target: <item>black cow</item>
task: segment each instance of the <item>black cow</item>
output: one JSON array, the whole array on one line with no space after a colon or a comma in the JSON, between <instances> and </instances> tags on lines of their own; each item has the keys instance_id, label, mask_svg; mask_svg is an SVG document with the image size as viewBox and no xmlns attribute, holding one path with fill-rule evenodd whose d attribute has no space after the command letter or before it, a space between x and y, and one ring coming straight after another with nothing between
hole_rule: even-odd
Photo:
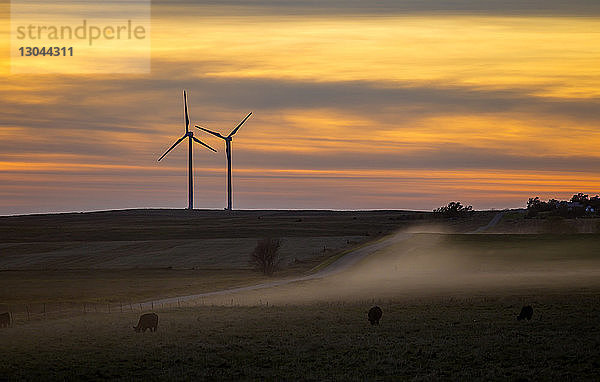
<instances>
[{"instance_id":1,"label":"black cow","mask_svg":"<svg viewBox=\"0 0 600 382\"><path fill-rule=\"evenodd\" d=\"M156 332L157 327L158 323L158 318L157 314L153 313L147 313L140 316L139 321L137 326L132 328L137 332L145 332L148 328L152 332Z\"/></svg>"},{"instance_id":2,"label":"black cow","mask_svg":"<svg viewBox=\"0 0 600 382\"><path fill-rule=\"evenodd\" d=\"M369 310L368 315L368 319L372 326L373 325L378 325L380 320L382 316L382 310L379 306L374 306Z\"/></svg>"},{"instance_id":3,"label":"black cow","mask_svg":"<svg viewBox=\"0 0 600 382\"><path fill-rule=\"evenodd\" d=\"M9 312L5 312L5 313L0 314L0 327L9 327L11 323L11 315Z\"/></svg>"},{"instance_id":4,"label":"black cow","mask_svg":"<svg viewBox=\"0 0 600 382\"><path fill-rule=\"evenodd\" d=\"M532 318L533 314L533 308L530 306L523 306L520 313L517 317L517 321L518 319L519 321L525 319L529 320Z\"/></svg>"}]
</instances>

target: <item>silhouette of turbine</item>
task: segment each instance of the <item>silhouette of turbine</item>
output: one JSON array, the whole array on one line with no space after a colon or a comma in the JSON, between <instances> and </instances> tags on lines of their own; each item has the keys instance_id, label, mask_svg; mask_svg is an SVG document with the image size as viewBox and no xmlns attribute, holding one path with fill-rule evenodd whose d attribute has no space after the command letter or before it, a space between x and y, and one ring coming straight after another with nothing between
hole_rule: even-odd
<instances>
[{"instance_id":1,"label":"silhouette of turbine","mask_svg":"<svg viewBox=\"0 0 600 382\"><path fill-rule=\"evenodd\" d=\"M188 189L189 193L188 200L188 209L193 209L193 177L192 154L192 140L215 152L216 150L199 140L193 136L193 132L189 130L189 117L188 112L186 91L184 90L183 94L184 98L184 106L185 126L186 132L184 136L179 139L157 160L160 161L173 149L187 137L189 142L188 153Z\"/></svg>"},{"instance_id":2,"label":"silhouette of turbine","mask_svg":"<svg viewBox=\"0 0 600 382\"><path fill-rule=\"evenodd\" d=\"M224 136L217 132L212 131L200 126L195 125L198 128L215 136L225 140L226 145L227 167L227 196L228 194L227 209L232 211L232 189L231 150L231 145L233 136L235 135L240 128L252 114L251 112L234 128L228 136Z\"/></svg>"}]
</instances>

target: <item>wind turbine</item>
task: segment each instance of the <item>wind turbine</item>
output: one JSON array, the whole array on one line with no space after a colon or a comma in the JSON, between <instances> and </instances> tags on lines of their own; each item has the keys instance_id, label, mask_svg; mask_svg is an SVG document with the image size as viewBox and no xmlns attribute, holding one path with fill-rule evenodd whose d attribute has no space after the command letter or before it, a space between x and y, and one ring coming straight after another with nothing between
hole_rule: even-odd
<instances>
[{"instance_id":1,"label":"wind turbine","mask_svg":"<svg viewBox=\"0 0 600 382\"><path fill-rule=\"evenodd\" d=\"M251 112L234 128L228 136L224 136L217 132L212 131L202 127L196 125L196 127L215 136L225 140L226 145L227 167L227 191L228 197L227 206L227 210L232 210L232 189L231 156L231 145L233 136L235 135L240 128L252 114Z\"/></svg>"},{"instance_id":2,"label":"wind turbine","mask_svg":"<svg viewBox=\"0 0 600 382\"><path fill-rule=\"evenodd\" d=\"M179 139L157 160L160 161L173 149L186 138L188 138L188 180L189 184L188 191L189 189L188 209L193 209L193 177L192 154L192 140L215 152L216 150L199 140L193 136L193 132L189 130L189 117L188 112L186 91L184 89L183 93L184 99L184 106L185 124L186 132L184 136Z\"/></svg>"}]
</instances>

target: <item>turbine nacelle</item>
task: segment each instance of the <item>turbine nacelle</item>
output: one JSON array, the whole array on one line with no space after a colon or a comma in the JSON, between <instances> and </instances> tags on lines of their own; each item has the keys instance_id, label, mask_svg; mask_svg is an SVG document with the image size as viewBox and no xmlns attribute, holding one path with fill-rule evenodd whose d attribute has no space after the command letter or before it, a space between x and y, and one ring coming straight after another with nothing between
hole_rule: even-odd
<instances>
[{"instance_id":1,"label":"turbine nacelle","mask_svg":"<svg viewBox=\"0 0 600 382\"><path fill-rule=\"evenodd\" d=\"M224 140L227 141L231 142L233 137L241 127L247 120L252 114L252 112L250 112L230 133L228 136L224 136L218 132L212 131L208 129L201 126L195 125L195 127L206 132Z\"/></svg>"}]
</instances>

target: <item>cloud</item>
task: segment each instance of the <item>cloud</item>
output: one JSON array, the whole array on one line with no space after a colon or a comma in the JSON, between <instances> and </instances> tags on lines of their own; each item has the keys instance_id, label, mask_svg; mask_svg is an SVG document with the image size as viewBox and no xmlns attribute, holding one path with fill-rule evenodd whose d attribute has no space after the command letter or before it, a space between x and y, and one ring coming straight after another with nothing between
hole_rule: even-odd
<instances>
[{"instance_id":1,"label":"cloud","mask_svg":"<svg viewBox=\"0 0 600 382\"><path fill-rule=\"evenodd\" d=\"M410 163L436 167L474 166L492 168L527 165L531 168L564 167L573 154L568 152L560 156L544 153L525 152L533 139L541 141L553 138L534 134L566 136L571 132L588 135L599 122L600 99L567 99L533 96L528 89L486 90L465 87L419 86L384 86L380 83L363 81L331 82L305 82L276 79L222 79L218 78L166 79L99 78L95 80L65 77L54 86L38 90L48 98L45 103L27 103L27 97L36 97L35 91L0 91L5 107L0 115L4 126L13 126L16 130L0 142L0 149L4 154L35 153L71 154L92 157L118 158L156 155L183 133L181 89L188 88L192 121L226 131L251 110L259 126L246 125L253 133L245 140L261 146L272 132L303 152L308 145L317 145L320 149L310 155L324 155L312 162L290 153L280 154L275 146L264 150L265 155L283 156L269 160L305 168L323 163L330 168L360 161L362 167L393 168L397 165L405 167ZM488 151L502 148L504 136L495 136L506 125L514 124L516 120L524 126L521 137L505 141L505 154L496 158ZM472 128L485 129L486 120L499 126L482 137L487 143L471 140ZM481 115L476 126L460 126L462 115L472 120ZM442 148L449 140L459 142L456 153ZM572 124L563 131L557 130L556 120ZM246 147L248 161L261 156ZM432 141L414 141L416 132ZM26 145L14 145L24 137L28 136ZM358 147L360 154L356 161L352 157ZM595 157L591 151L580 160ZM320 112L327 113L313 122ZM412 132L410 136L403 135L403 131Z\"/></svg>"},{"instance_id":2,"label":"cloud","mask_svg":"<svg viewBox=\"0 0 600 382\"><path fill-rule=\"evenodd\" d=\"M361 0L228 0L210 1L180 0L176 2L153 2L157 7L168 3L170 11L174 11L173 4L184 6L190 11L200 8L204 9L204 14L214 15L235 13L249 15L376 15L420 14L477 14L500 15L532 15L591 16L600 14L600 4L594 0L573 0L568 2L560 0L476 0L387 0L372 2Z\"/></svg>"},{"instance_id":3,"label":"cloud","mask_svg":"<svg viewBox=\"0 0 600 382\"><path fill-rule=\"evenodd\" d=\"M591 174L600 166L600 157L584 156L532 155L512 154L500 149L489 149L475 148L459 142L449 145L432 144L431 148L419 150L384 152L379 151L376 145L365 142L361 151L349 151L302 153L287 152L284 147L278 152L274 152L254 150L236 150L236 157L242 168L271 168L276 164L276 168L287 169L297 169L330 170L332 177L344 177L343 173L335 174L335 170L396 170L413 169L425 171L429 169L442 170L460 169L465 170L489 169L501 170L564 171L587 172ZM316 176L308 172L306 176Z\"/></svg>"},{"instance_id":4,"label":"cloud","mask_svg":"<svg viewBox=\"0 0 600 382\"><path fill-rule=\"evenodd\" d=\"M235 109L238 114L250 110L277 110L325 108L337 109L341 112L362 113L397 112L401 121L407 115L428 116L470 113L525 113L566 117L574 120L597 121L599 117L600 98L571 98L545 97L533 95L536 89L530 88L495 90L436 84L422 85L360 81L313 82L280 79L176 78L159 78L150 79L104 78L82 81L77 78L65 77L55 80L55 86L38 90L48 98L44 103L27 103L27 97L35 96L35 90L23 89L22 94L12 89L0 92L0 97L11 106L2 111L3 123L38 127L51 121L57 127L66 129L97 128L107 131L145 131L145 127L140 122L174 123L173 114L181 114L177 111L166 114L161 109L181 106L182 89L188 89L192 114L195 110L211 119L212 110ZM92 94L88 94L88 89L94 89Z\"/></svg>"}]
</instances>

